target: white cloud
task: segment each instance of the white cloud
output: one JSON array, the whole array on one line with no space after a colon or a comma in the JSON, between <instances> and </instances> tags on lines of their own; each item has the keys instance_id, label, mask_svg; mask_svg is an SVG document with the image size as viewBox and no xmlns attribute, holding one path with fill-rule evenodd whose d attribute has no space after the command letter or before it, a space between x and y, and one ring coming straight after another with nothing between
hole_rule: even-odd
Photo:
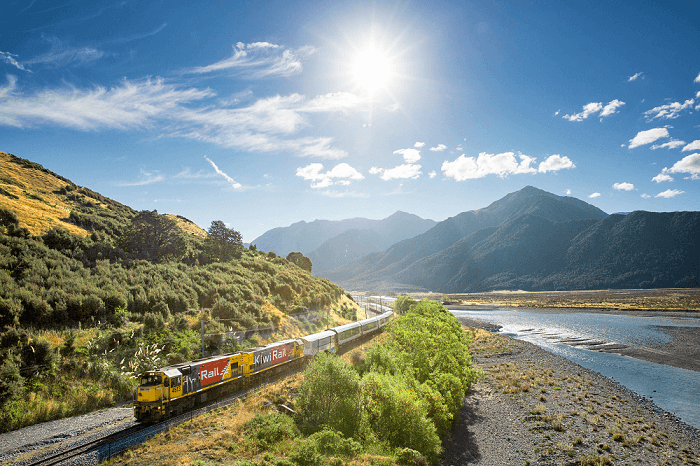
<instances>
[{"instance_id":1,"label":"white cloud","mask_svg":"<svg viewBox=\"0 0 700 466\"><path fill-rule=\"evenodd\" d=\"M697 74L699 75L695 78L694 82L696 83L700 83L700 74Z\"/></svg>"},{"instance_id":2,"label":"white cloud","mask_svg":"<svg viewBox=\"0 0 700 466\"><path fill-rule=\"evenodd\" d=\"M416 142L414 145L415 148L421 148L425 146L427 144L424 142Z\"/></svg>"},{"instance_id":3,"label":"white cloud","mask_svg":"<svg viewBox=\"0 0 700 466\"><path fill-rule=\"evenodd\" d=\"M640 131L634 138L630 140L629 149L632 149L639 146L649 144L661 138L669 137L668 129L664 128L654 128L649 130L644 131Z\"/></svg>"},{"instance_id":4,"label":"white cloud","mask_svg":"<svg viewBox=\"0 0 700 466\"><path fill-rule=\"evenodd\" d=\"M22 71L30 71L26 69L25 69L23 65L18 62L17 61L14 57L17 57L18 55L0 51L0 59Z\"/></svg>"},{"instance_id":5,"label":"white cloud","mask_svg":"<svg viewBox=\"0 0 700 466\"><path fill-rule=\"evenodd\" d=\"M694 153L696 154L689 155L674 164L668 171L670 173L687 173L691 174L700 175L700 153Z\"/></svg>"},{"instance_id":6,"label":"white cloud","mask_svg":"<svg viewBox=\"0 0 700 466\"><path fill-rule=\"evenodd\" d=\"M570 195L571 194L571 190L569 189L566 190L566 195Z\"/></svg>"},{"instance_id":7,"label":"white cloud","mask_svg":"<svg viewBox=\"0 0 700 466\"><path fill-rule=\"evenodd\" d=\"M11 74L6 76L8 82L7 86L0 86L0 100L1 100L9 96L16 89L17 85L16 86L17 78ZM4 123L3 122L1 112L0 115L0 124Z\"/></svg>"},{"instance_id":8,"label":"white cloud","mask_svg":"<svg viewBox=\"0 0 700 466\"><path fill-rule=\"evenodd\" d=\"M390 169L375 167L370 168L370 174L376 174L380 175L380 178L386 181L393 179L417 179L422 174L421 170L421 165L413 164L403 164Z\"/></svg>"},{"instance_id":9,"label":"white cloud","mask_svg":"<svg viewBox=\"0 0 700 466\"><path fill-rule=\"evenodd\" d=\"M650 146L650 149L654 150L662 148L673 149L677 148L686 144L685 141L672 139L668 142L663 144Z\"/></svg>"},{"instance_id":10,"label":"white cloud","mask_svg":"<svg viewBox=\"0 0 700 466\"><path fill-rule=\"evenodd\" d=\"M654 181L658 183L665 182L673 182L674 178L669 175L668 174L668 169L664 168L660 174L652 178L652 181Z\"/></svg>"},{"instance_id":11,"label":"white cloud","mask_svg":"<svg viewBox=\"0 0 700 466\"><path fill-rule=\"evenodd\" d=\"M634 81L643 75L643 72L638 72L628 78L628 82Z\"/></svg>"},{"instance_id":12,"label":"white cloud","mask_svg":"<svg viewBox=\"0 0 700 466\"><path fill-rule=\"evenodd\" d=\"M560 113L561 109L557 110L554 114L554 116L556 116Z\"/></svg>"},{"instance_id":13,"label":"white cloud","mask_svg":"<svg viewBox=\"0 0 700 466\"><path fill-rule=\"evenodd\" d=\"M93 47L72 47L65 44L57 38L53 37L43 37L45 41L51 44L51 49L46 53L25 62L27 64L43 64L57 67L61 67L69 65L83 65L97 60L105 56L106 53Z\"/></svg>"},{"instance_id":14,"label":"white cloud","mask_svg":"<svg viewBox=\"0 0 700 466\"><path fill-rule=\"evenodd\" d=\"M403 156L405 162L411 164L416 162L421 159L420 151L416 149L402 149L392 152L395 154L399 154Z\"/></svg>"},{"instance_id":15,"label":"white cloud","mask_svg":"<svg viewBox=\"0 0 700 466\"><path fill-rule=\"evenodd\" d=\"M603 107L602 103L598 102L592 102L583 106L583 111L577 114L567 115L569 114L564 115L563 118L572 121L582 121L592 114L601 111Z\"/></svg>"},{"instance_id":16,"label":"white cloud","mask_svg":"<svg viewBox=\"0 0 700 466\"><path fill-rule=\"evenodd\" d=\"M645 193L643 194L642 194L639 196L645 199L647 199L651 198L651 196Z\"/></svg>"},{"instance_id":17,"label":"white cloud","mask_svg":"<svg viewBox=\"0 0 700 466\"><path fill-rule=\"evenodd\" d=\"M216 172L218 174L224 178L227 182L231 184L231 185L234 189L239 190L242 188L242 185L238 183L229 176L226 173L219 169L217 165L211 160L208 157L204 156L204 157L212 166Z\"/></svg>"},{"instance_id":18,"label":"white cloud","mask_svg":"<svg viewBox=\"0 0 700 466\"><path fill-rule=\"evenodd\" d=\"M656 195L655 197L671 198L681 194L685 192L684 191L680 191L676 189L672 190L669 189Z\"/></svg>"},{"instance_id":19,"label":"white cloud","mask_svg":"<svg viewBox=\"0 0 700 466\"><path fill-rule=\"evenodd\" d=\"M283 76L290 76L302 71L301 59L316 52L315 47L305 46L295 50L288 49L278 45L265 42L260 42L245 44L239 42L233 46L233 53L230 57L210 65L193 68L185 71L187 73L200 74L226 70L240 73L251 78L260 78L274 75Z\"/></svg>"},{"instance_id":20,"label":"white cloud","mask_svg":"<svg viewBox=\"0 0 700 466\"><path fill-rule=\"evenodd\" d=\"M0 89L0 125L13 126L21 128L54 125L86 131L105 129L155 129L165 136L192 139L213 143L221 146L259 152L287 152L302 156L311 156L329 159L338 159L347 156L346 151L332 147L334 139L330 137L294 136L303 128L310 126L309 117L317 114L344 113L360 107L363 102L352 94L344 93L328 94L309 99L297 94L259 99L246 107L232 108L217 106L205 101L213 100L217 95L210 89L184 88L165 83L163 79L132 81L123 80L120 84L108 89L100 86L84 89L67 86L39 91L30 96L17 93L16 78L8 77L9 85Z\"/></svg>"},{"instance_id":21,"label":"white cloud","mask_svg":"<svg viewBox=\"0 0 700 466\"><path fill-rule=\"evenodd\" d=\"M634 185L631 183L624 182L622 183L614 183L613 188L616 190L622 190L629 191L634 190Z\"/></svg>"},{"instance_id":22,"label":"white cloud","mask_svg":"<svg viewBox=\"0 0 700 466\"><path fill-rule=\"evenodd\" d=\"M301 177L306 180L310 180L316 182L311 184L311 188L324 188L336 184L348 186L352 180L361 180L365 177L347 163L340 163L327 172L322 173L323 167L322 163L313 163L304 167L297 168L296 175Z\"/></svg>"},{"instance_id":23,"label":"white cloud","mask_svg":"<svg viewBox=\"0 0 700 466\"><path fill-rule=\"evenodd\" d=\"M512 152L497 154L489 154L482 152L477 158L471 157L467 157L463 154L452 162L444 161L441 168L445 176L453 178L457 181L480 178L493 174L503 177L513 174L536 173L536 169L530 166L537 159L521 154L516 154Z\"/></svg>"},{"instance_id":24,"label":"white cloud","mask_svg":"<svg viewBox=\"0 0 700 466\"><path fill-rule=\"evenodd\" d=\"M437 175L436 171L431 171L429 174L429 178L431 178L431 179L436 177Z\"/></svg>"},{"instance_id":25,"label":"white cloud","mask_svg":"<svg viewBox=\"0 0 700 466\"><path fill-rule=\"evenodd\" d=\"M620 106L625 105L625 102L622 102L616 99L610 102L605 106L600 114L601 119L602 121L602 117L610 116L611 115L617 113L617 108L622 107Z\"/></svg>"},{"instance_id":26,"label":"white cloud","mask_svg":"<svg viewBox=\"0 0 700 466\"><path fill-rule=\"evenodd\" d=\"M591 194L587 197L592 199L595 198L600 197L601 195L601 193L595 192Z\"/></svg>"},{"instance_id":27,"label":"white cloud","mask_svg":"<svg viewBox=\"0 0 700 466\"><path fill-rule=\"evenodd\" d=\"M428 150L433 151L443 151L447 149L447 146L443 144L438 144L438 146L434 147L432 147Z\"/></svg>"},{"instance_id":28,"label":"white cloud","mask_svg":"<svg viewBox=\"0 0 700 466\"><path fill-rule=\"evenodd\" d=\"M141 173L145 178L139 181L128 183L121 183L120 186L142 186L162 181L165 179L162 175L156 173L156 174L148 172L141 170Z\"/></svg>"},{"instance_id":29,"label":"white cloud","mask_svg":"<svg viewBox=\"0 0 700 466\"><path fill-rule=\"evenodd\" d=\"M645 115L647 122L653 121L655 119L674 119L678 117L681 111L692 108L695 100L690 99L681 104L677 102L656 107L643 113Z\"/></svg>"},{"instance_id":30,"label":"white cloud","mask_svg":"<svg viewBox=\"0 0 700 466\"><path fill-rule=\"evenodd\" d=\"M540 163L538 171L542 173L546 173L548 171L557 171L563 169L575 168L575 165L568 157L555 154L546 159L546 160Z\"/></svg>"},{"instance_id":31,"label":"white cloud","mask_svg":"<svg viewBox=\"0 0 700 466\"><path fill-rule=\"evenodd\" d=\"M683 147L682 152L697 150L700 150L700 140L696 140Z\"/></svg>"}]
</instances>

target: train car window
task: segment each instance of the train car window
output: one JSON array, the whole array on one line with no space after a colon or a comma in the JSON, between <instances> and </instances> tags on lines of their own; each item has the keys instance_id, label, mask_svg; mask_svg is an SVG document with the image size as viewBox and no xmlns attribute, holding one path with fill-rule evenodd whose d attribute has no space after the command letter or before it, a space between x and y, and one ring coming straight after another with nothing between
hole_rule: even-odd
<instances>
[{"instance_id":1,"label":"train car window","mask_svg":"<svg viewBox=\"0 0 700 466\"><path fill-rule=\"evenodd\" d=\"M142 377L141 380L141 385L144 386L149 386L158 385L160 382L160 377L155 375L147 375L149 376Z\"/></svg>"},{"instance_id":2,"label":"train car window","mask_svg":"<svg viewBox=\"0 0 700 466\"><path fill-rule=\"evenodd\" d=\"M166 377L164 380L164 386L166 387L170 387L170 379Z\"/></svg>"},{"instance_id":3,"label":"train car window","mask_svg":"<svg viewBox=\"0 0 700 466\"><path fill-rule=\"evenodd\" d=\"M237 361L236 363L232 363L231 365L231 369L234 370L238 369L239 365Z\"/></svg>"}]
</instances>

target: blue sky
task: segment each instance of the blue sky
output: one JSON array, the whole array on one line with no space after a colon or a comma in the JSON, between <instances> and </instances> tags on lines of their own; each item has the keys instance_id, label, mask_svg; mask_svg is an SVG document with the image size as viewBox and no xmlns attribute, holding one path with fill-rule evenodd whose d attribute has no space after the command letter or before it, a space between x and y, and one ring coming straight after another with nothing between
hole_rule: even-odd
<instances>
[{"instance_id":1,"label":"blue sky","mask_svg":"<svg viewBox=\"0 0 700 466\"><path fill-rule=\"evenodd\" d=\"M137 209L184 215L206 229L213 220L223 220L250 241L272 228L304 220L362 217L381 219L401 210L439 221L464 211L478 209L528 184L559 195L574 195L608 212L697 210L700 196L700 27L700 1L690 0L654 4L639 2L341 2L287 0L278 2L123 2L26 0L4 3L0 17L0 150L35 161L77 183Z\"/></svg>"}]
</instances>

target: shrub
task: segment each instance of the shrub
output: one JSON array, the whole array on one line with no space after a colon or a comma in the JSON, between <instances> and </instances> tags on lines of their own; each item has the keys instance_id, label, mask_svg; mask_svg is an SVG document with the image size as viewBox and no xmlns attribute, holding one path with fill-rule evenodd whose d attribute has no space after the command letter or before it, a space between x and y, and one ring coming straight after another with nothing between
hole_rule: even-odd
<instances>
[{"instance_id":1,"label":"shrub","mask_svg":"<svg viewBox=\"0 0 700 466\"><path fill-rule=\"evenodd\" d=\"M340 433L334 430L325 427L324 429L309 436L308 440L316 443L318 451L326 455L340 455L350 457L357 455L362 451L362 447L360 443L355 440L350 438L346 438Z\"/></svg>"},{"instance_id":2,"label":"shrub","mask_svg":"<svg viewBox=\"0 0 700 466\"><path fill-rule=\"evenodd\" d=\"M22 392L23 382L18 365L14 358L6 357L7 355L0 354L0 355L4 360L0 366L0 406L3 406L7 402L17 397Z\"/></svg>"},{"instance_id":3,"label":"shrub","mask_svg":"<svg viewBox=\"0 0 700 466\"><path fill-rule=\"evenodd\" d=\"M289 457L293 462L299 466L319 466L324 464L324 459L318 450L318 446L316 442L309 440L296 443Z\"/></svg>"},{"instance_id":4,"label":"shrub","mask_svg":"<svg viewBox=\"0 0 700 466\"><path fill-rule=\"evenodd\" d=\"M359 426L361 417L360 404L360 383L358 374L353 370L349 364L333 355L323 353L318 355L308 366L304 373L304 380L300 387L300 394L297 404L301 411L305 428L311 431L317 431L326 426L338 431L347 437L352 437L356 432Z\"/></svg>"},{"instance_id":5,"label":"shrub","mask_svg":"<svg viewBox=\"0 0 700 466\"><path fill-rule=\"evenodd\" d=\"M264 449L268 448L283 440L292 439L299 435L299 430L291 418L282 414L274 413L272 414L260 414L255 417L246 424L249 437L255 439L259 446Z\"/></svg>"}]
</instances>

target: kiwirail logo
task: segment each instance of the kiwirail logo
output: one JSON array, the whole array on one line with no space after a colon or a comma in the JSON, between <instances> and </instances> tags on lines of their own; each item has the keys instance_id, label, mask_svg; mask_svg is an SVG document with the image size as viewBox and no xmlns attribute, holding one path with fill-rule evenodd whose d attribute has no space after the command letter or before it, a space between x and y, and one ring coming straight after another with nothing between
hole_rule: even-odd
<instances>
[{"instance_id":1,"label":"kiwirail logo","mask_svg":"<svg viewBox=\"0 0 700 466\"><path fill-rule=\"evenodd\" d=\"M210 362L208 363L202 364L200 371L201 386L224 380L225 376L229 373L230 367L230 362L228 358Z\"/></svg>"},{"instance_id":2,"label":"kiwirail logo","mask_svg":"<svg viewBox=\"0 0 700 466\"><path fill-rule=\"evenodd\" d=\"M256 355L254 361L255 365L262 365L267 364L271 362L277 362L282 360L286 358L288 354L286 347L279 349L275 349L270 352L266 354L260 354Z\"/></svg>"}]
</instances>

